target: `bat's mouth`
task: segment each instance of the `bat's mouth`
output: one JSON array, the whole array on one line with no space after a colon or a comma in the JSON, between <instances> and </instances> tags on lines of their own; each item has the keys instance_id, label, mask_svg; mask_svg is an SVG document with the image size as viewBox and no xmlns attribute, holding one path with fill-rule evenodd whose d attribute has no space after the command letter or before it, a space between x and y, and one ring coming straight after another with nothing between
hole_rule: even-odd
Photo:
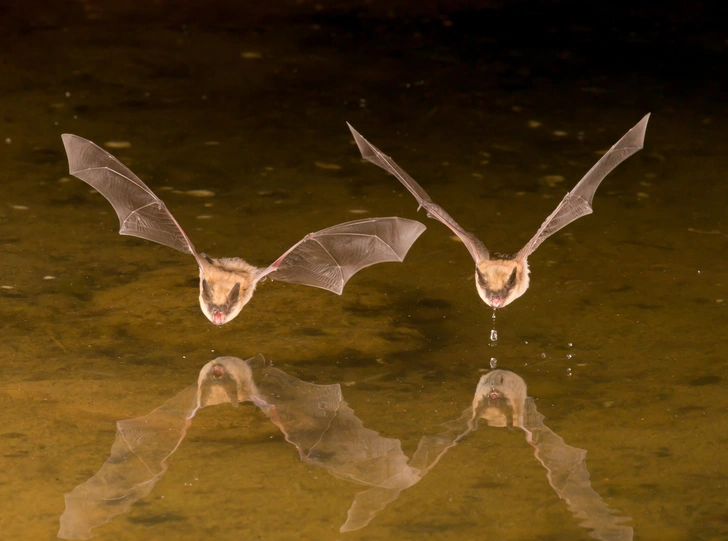
<instances>
[{"instance_id":1,"label":"bat's mouth","mask_svg":"<svg viewBox=\"0 0 728 541\"><path fill-rule=\"evenodd\" d=\"M499 296L492 296L490 299L490 306L494 308L498 308L503 307L504 303L503 299Z\"/></svg>"},{"instance_id":2,"label":"bat's mouth","mask_svg":"<svg viewBox=\"0 0 728 541\"><path fill-rule=\"evenodd\" d=\"M225 321L225 316L221 311L213 310L212 313L212 322L216 325L222 325Z\"/></svg>"}]
</instances>

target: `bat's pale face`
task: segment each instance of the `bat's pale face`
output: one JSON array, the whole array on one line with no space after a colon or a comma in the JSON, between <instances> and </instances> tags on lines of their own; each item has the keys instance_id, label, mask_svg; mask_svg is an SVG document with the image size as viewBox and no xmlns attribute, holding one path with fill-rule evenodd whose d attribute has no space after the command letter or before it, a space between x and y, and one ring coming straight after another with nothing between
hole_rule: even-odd
<instances>
[{"instance_id":1,"label":"bat's pale face","mask_svg":"<svg viewBox=\"0 0 728 541\"><path fill-rule=\"evenodd\" d=\"M255 389L253 381L251 368L247 362L233 357L220 357L206 364L200 372L198 379L198 399L201 407L229 402L233 407L237 407L238 403L250 399L251 391Z\"/></svg>"},{"instance_id":2,"label":"bat's pale face","mask_svg":"<svg viewBox=\"0 0 728 541\"><path fill-rule=\"evenodd\" d=\"M475 279L477 291L484 302L493 308L501 308L507 305L524 294L529 285L529 273L527 260L514 259L510 260L500 259L496 260L481 260L476 267Z\"/></svg>"},{"instance_id":3,"label":"bat's pale face","mask_svg":"<svg viewBox=\"0 0 728 541\"><path fill-rule=\"evenodd\" d=\"M200 293L199 300L202 311L210 321L217 325L222 325L234 319L252 297L257 282L255 278L255 267L250 266L241 259L234 258L210 259L211 264L205 264L200 271Z\"/></svg>"},{"instance_id":4,"label":"bat's pale face","mask_svg":"<svg viewBox=\"0 0 728 541\"><path fill-rule=\"evenodd\" d=\"M482 411L480 416L486 420L489 426L497 427L516 426L522 426L523 405L526 398L526 385L523 379L518 375L506 370L495 370L481 377L474 396L473 407Z\"/></svg>"}]
</instances>

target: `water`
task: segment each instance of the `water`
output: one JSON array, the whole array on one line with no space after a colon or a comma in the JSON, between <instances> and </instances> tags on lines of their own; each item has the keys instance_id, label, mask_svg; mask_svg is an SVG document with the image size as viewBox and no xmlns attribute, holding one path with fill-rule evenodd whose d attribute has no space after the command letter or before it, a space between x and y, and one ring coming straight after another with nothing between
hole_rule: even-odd
<instances>
[{"instance_id":1,"label":"water","mask_svg":"<svg viewBox=\"0 0 728 541\"><path fill-rule=\"evenodd\" d=\"M471 405L480 376L490 370L492 318L473 286L473 261L445 227L416 211L416 202L396 180L360 160L344 121L398 161L465 228L475 232L491 250L510 254L523 246L565 193L612 143L651 110L645 148L611 173L595 196L594 212L551 237L530 257L530 291L498 314L497 367L522 377L546 426L572 448L585 450L592 491L625 517L639 539L719 539L728 535L725 513L726 377L726 147L724 74L710 68L725 39L704 19L685 18L700 35L661 30L654 22L667 20L658 7L634 14L605 34L594 28L603 12L566 13L528 5L531 23L523 27L522 4L470 14L429 5L414 10L395 3L341 6L273 3L240 11L189 4L78 2L69 7L10 5L2 16L1 120L0 279L0 499L0 531L10 539L54 539L65 507L63 496L96 474L110 455L118 421L146 415L194 383L203 364L224 354L247 359L261 352L283 371L306 382L341 385L343 397L366 428L400 442L404 455L412 458L424 436L440 434ZM305 462L258 407L220 405L199 411L154 489L127 512L93 531L100 539L470 539L590 539L552 485L521 430L481 425L458 441L418 483L403 491L361 530L339 533L360 486ZM208 323L197 305L197 270L191 257L139 239L119 236L116 217L105 200L68 175L60 135L69 131L98 142L128 141L132 146L112 150L161 196L199 250L214 256L240 256L266 266L307 233L362 216L405 216L429 226L404 263L373 266L352 278L341 297L310 288L265 281L237 319L220 329ZM194 197L189 190L211 190L215 197Z\"/></svg>"}]
</instances>

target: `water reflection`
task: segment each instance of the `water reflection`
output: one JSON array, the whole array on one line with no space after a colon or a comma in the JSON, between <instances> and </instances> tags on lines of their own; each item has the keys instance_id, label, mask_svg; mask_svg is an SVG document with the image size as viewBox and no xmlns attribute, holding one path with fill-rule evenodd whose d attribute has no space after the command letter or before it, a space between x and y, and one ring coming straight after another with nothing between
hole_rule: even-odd
<instances>
[{"instance_id":1,"label":"water reflection","mask_svg":"<svg viewBox=\"0 0 728 541\"><path fill-rule=\"evenodd\" d=\"M592 537L602 540L632 540L633 528L620 524L632 518L616 515L590 485L590 475L586 467L586 450L571 447L543 423L544 417L537 411L533 398L527 397L525 382L519 375L506 370L495 370L481 377L475 393L472 409L463 411L463 418L472 410L474 419L484 418L490 426L500 427L511 426L521 428L526 434L526 439L535 449L534 455L548 472L547 477L553 489L561 499L565 500L571 511L579 520L582 527L589 529Z\"/></svg>"},{"instance_id":2,"label":"water reflection","mask_svg":"<svg viewBox=\"0 0 728 541\"><path fill-rule=\"evenodd\" d=\"M340 385L317 385L305 382L271 366L260 355L245 361L232 357L220 357L206 364L199 373L198 381L146 416L118 422L116 438L109 458L99 472L65 496L66 508L60 519L59 537L65 539L90 539L91 530L130 510L134 503L148 495L167 470L166 461L180 445L193 418L200 408L229 402L235 407L246 400L254 403L278 426L287 441L295 446L304 462L325 468L332 476L371 487L356 494L341 532L362 529L404 490L418 483L446 453L477 428L479 419L485 419L489 426L521 428L535 451L535 456L546 469L549 483L594 538L605 540L632 540L632 528L620 524L630 518L616 515L591 487L585 461L586 451L566 445L562 439L543 424L544 417L536 411L534 399L527 397L525 380L510 371L495 370L481 377L471 404L456 420L446 423L444 433L422 437L411 461L403 452L399 440L383 437L363 425L343 398Z\"/></svg>"}]
</instances>

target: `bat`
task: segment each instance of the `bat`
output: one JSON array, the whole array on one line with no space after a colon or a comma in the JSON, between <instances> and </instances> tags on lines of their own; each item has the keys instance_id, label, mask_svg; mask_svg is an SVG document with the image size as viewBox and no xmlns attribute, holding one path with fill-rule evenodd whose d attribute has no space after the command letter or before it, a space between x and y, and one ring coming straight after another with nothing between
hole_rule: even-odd
<instances>
[{"instance_id":1,"label":"bat","mask_svg":"<svg viewBox=\"0 0 728 541\"><path fill-rule=\"evenodd\" d=\"M474 234L464 230L444 209L434 202L420 185L390 158L370 143L349 124L350 129L363 158L393 175L408 189L418 202L418 208L424 208L428 216L445 224L465 245L476 264L475 283L479 295L486 304L495 309L504 307L523 295L529 287L529 275L528 258L543 241L576 219L592 213L592 201L595 193L602 180L624 160L642 148L649 115L648 113L614 145L602 157L561 201L557 207L546 219L531 240L517 254L509 256L490 252Z\"/></svg>"},{"instance_id":2,"label":"bat","mask_svg":"<svg viewBox=\"0 0 728 541\"><path fill-rule=\"evenodd\" d=\"M440 434L423 436L411 460L403 453L400 440L383 437L373 430L366 428L343 398L340 385L318 385L305 382L274 367L260 355L247 360L231 357L219 357L209 362L200 370L197 381L145 416L117 422L116 438L108 459L97 473L65 495L65 509L60 518L59 539L90 539L94 529L129 511L136 502L148 496L167 470L167 461L182 443L195 415L201 408L228 403L234 407L251 401L278 427L286 440L294 446L302 462L326 469L332 476L370 487L357 493L340 532L362 529L404 490L414 486L452 449L478 428L478 419L485 419L490 426L521 428L535 450L534 455L546 469L549 483L596 539L623 541L632 540L632 529L621 524L628 517L616 516L591 487L585 463L586 451L571 447L543 424L543 416L536 411L534 400L526 396L526 384L520 376L506 370L496 370L480 377L471 405L455 420L445 424L446 430Z\"/></svg>"},{"instance_id":3,"label":"bat","mask_svg":"<svg viewBox=\"0 0 728 541\"><path fill-rule=\"evenodd\" d=\"M381 437L374 431L365 428L344 400L339 385L315 385L291 376L267 363L262 354L247 360L231 357L220 357L208 363L201 369L197 381L145 416L117 422L116 438L108 459L97 473L65 495L65 509L60 518L59 539L90 539L93 535L91 530L109 522L116 516L128 512L135 503L149 494L168 469L167 461L182 443L194 417L201 408L228 403L235 407L244 402L252 402L279 428L287 441L295 446L302 461L326 469L336 477L375 487L393 485L392 476L398 480L399 491L420 479L407 470L407 457L403 454L399 440ZM380 510L387 504L379 502Z\"/></svg>"},{"instance_id":4,"label":"bat","mask_svg":"<svg viewBox=\"0 0 728 541\"><path fill-rule=\"evenodd\" d=\"M307 235L266 268L257 268L240 258L214 258L197 252L189 238L163 202L129 169L113 156L90 141L72 134L63 134L62 138L68 158L70 174L82 180L99 192L111 203L120 221L120 234L134 236L162 244L194 257L198 265L200 278L199 301L203 313L213 324L222 325L235 318L250 300L258 283L267 277L274 280L311 286L341 294L346 283L359 270L378 263L390 261L402 261L412 245L425 229L424 225L416 221L395 217L364 219L341 224Z\"/></svg>"},{"instance_id":5,"label":"bat","mask_svg":"<svg viewBox=\"0 0 728 541\"><path fill-rule=\"evenodd\" d=\"M527 442L534 448L534 455L547 471L547 479L558 496L566 502L570 510L580 522L580 526L590 530L590 537L606 541L632 541L633 529L622 524L632 518L619 515L609 507L591 486L589 473L586 467L586 450L572 447L543 423L545 417L536 410L535 401L526 395L526 384L520 376L507 370L495 370L482 376L476 388L472 407L473 417L485 419L489 426L521 428L525 433Z\"/></svg>"}]
</instances>

